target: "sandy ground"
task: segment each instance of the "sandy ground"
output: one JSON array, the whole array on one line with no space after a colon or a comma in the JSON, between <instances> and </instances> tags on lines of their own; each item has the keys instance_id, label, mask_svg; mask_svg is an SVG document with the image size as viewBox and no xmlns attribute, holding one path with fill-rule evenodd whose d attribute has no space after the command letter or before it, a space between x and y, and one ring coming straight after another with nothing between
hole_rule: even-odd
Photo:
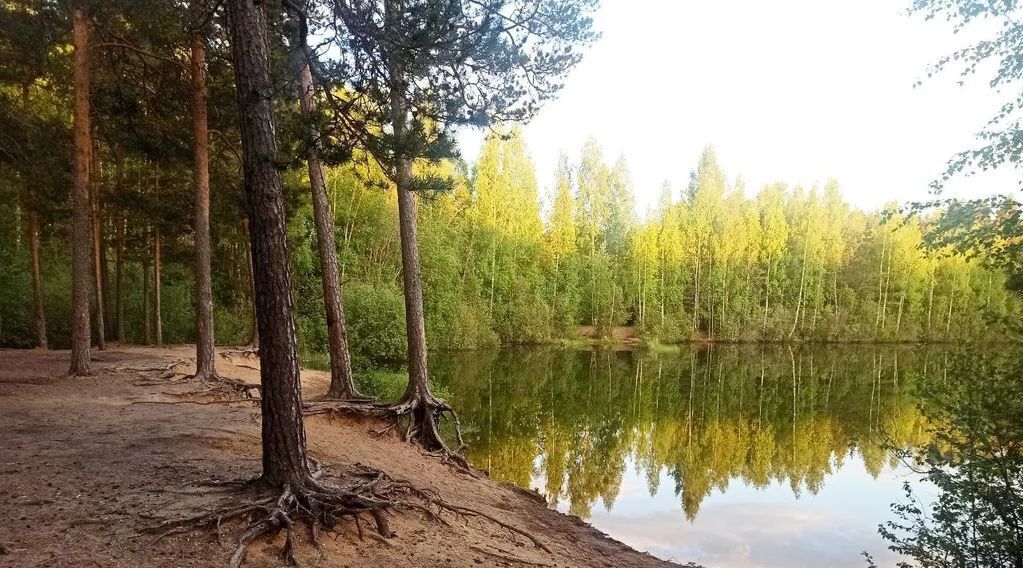
<instances>
[{"instance_id":1,"label":"sandy ground","mask_svg":"<svg viewBox=\"0 0 1023 568\"><path fill-rule=\"evenodd\" d=\"M253 405L164 404L181 399L171 395L195 390L194 384L155 380L161 373L132 369L159 367L178 360L193 361L191 346L164 349L115 347L94 354L94 378L66 378L68 352L0 351L0 567L226 567L242 525L221 526L219 534L199 533L156 540L140 531L161 518L181 516L208 508L223 498L204 489L203 481L242 479L258 474L260 465L259 414ZM353 523L346 523L339 535L330 535L318 552L303 535L299 555L303 566L342 567L475 567L480 566L639 567L672 566L612 540L580 520L551 510L535 495L512 486L460 473L391 435L377 437L369 433L383 424L357 419L310 417L306 421L310 453L332 469L363 463L433 491L452 504L474 508L537 536L551 551L547 553L524 538L486 521L446 515L444 525L413 511L394 511L390 523L394 538L360 538ZM283 538L257 541L250 546L245 566L262 567L279 566ZM217 358L218 369L226 376L258 383L257 360L237 355ZM312 370L302 374L306 398L325 392L328 377ZM189 373L190 361L175 368Z\"/></svg>"}]
</instances>

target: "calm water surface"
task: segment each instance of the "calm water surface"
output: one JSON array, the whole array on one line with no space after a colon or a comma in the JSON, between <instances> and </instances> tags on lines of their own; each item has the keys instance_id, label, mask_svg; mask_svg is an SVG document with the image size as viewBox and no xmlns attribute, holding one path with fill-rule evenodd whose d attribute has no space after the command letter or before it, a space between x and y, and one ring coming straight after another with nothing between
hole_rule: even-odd
<instances>
[{"instance_id":1,"label":"calm water surface","mask_svg":"<svg viewBox=\"0 0 1023 568\"><path fill-rule=\"evenodd\" d=\"M612 537L664 559L699 562L711 567L864 567L861 551L870 551L881 565L893 565L895 558L877 534L877 525L889 518L889 504L902 498L902 483L920 484L915 475L884 449L886 441L900 447L913 448L927 442L928 430L913 392L926 381L952 381L946 366L952 354L945 348L900 346L815 347L811 348L720 346L672 353L523 349L431 354L434 376L459 411L470 447L469 459L496 478L540 491L555 508L581 516Z\"/></svg>"}]
</instances>

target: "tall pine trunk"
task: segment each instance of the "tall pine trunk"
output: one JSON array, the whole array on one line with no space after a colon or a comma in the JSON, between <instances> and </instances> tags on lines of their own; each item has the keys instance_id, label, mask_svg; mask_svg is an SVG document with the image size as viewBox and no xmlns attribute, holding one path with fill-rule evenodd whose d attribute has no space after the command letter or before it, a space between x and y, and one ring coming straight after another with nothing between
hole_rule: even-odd
<instances>
[{"instance_id":1,"label":"tall pine trunk","mask_svg":"<svg viewBox=\"0 0 1023 568\"><path fill-rule=\"evenodd\" d=\"M71 353L69 376L82 376L91 374L90 355L90 260L91 218L89 208L89 161L91 151L89 41L91 24L81 4L73 6L73 74L74 96L72 187L72 272Z\"/></svg>"},{"instance_id":2,"label":"tall pine trunk","mask_svg":"<svg viewBox=\"0 0 1023 568\"><path fill-rule=\"evenodd\" d=\"M398 201L399 225L408 348L409 383L406 392L406 398L415 398L429 393L426 338L420 262L417 229L417 206L414 194L407 187L412 174L410 160L404 155L403 140L406 131L405 80L397 64L392 66L390 71L391 113L393 135L399 147L395 168L395 179Z\"/></svg>"},{"instance_id":3,"label":"tall pine trunk","mask_svg":"<svg viewBox=\"0 0 1023 568\"><path fill-rule=\"evenodd\" d=\"M37 338L37 348L46 350L48 346L45 313L45 307L41 272L40 249L40 230L38 214L34 211L30 211L28 225L33 298L33 317Z\"/></svg>"},{"instance_id":4,"label":"tall pine trunk","mask_svg":"<svg viewBox=\"0 0 1023 568\"><path fill-rule=\"evenodd\" d=\"M101 208L98 184L92 183L92 234L93 258L96 310L97 346L99 350L104 350L106 346L105 312L104 279L104 272L102 268L103 257L101 253L102 247L102 221ZM93 160L93 164L97 163Z\"/></svg>"},{"instance_id":5,"label":"tall pine trunk","mask_svg":"<svg viewBox=\"0 0 1023 568\"><path fill-rule=\"evenodd\" d=\"M229 0L231 41L234 63L243 157L244 183L251 233L251 243L260 344L262 433L262 481L272 486L295 486L305 484L311 477L306 451L306 442L302 414L298 352L292 302L291 274L288 253L282 180L278 166L277 128L271 96L275 91L270 75L270 49L262 3L257 0Z\"/></svg>"},{"instance_id":6,"label":"tall pine trunk","mask_svg":"<svg viewBox=\"0 0 1023 568\"><path fill-rule=\"evenodd\" d=\"M150 288L150 267L148 262L143 262L143 299L144 319L143 323L144 331L144 342L147 346L152 344L152 314Z\"/></svg>"},{"instance_id":7,"label":"tall pine trunk","mask_svg":"<svg viewBox=\"0 0 1023 568\"><path fill-rule=\"evenodd\" d=\"M196 378L206 379L216 376L211 270L210 201L207 107L207 90L205 74L205 46L203 36L197 32L191 37L191 66L193 130L194 235L195 249L196 304ZM192 0L192 10L198 13L199 8L197 0Z\"/></svg>"},{"instance_id":8,"label":"tall pine trunk","mask_svg":"<svg viewBox=\"0 0 1023 568\"><path fill-rule=\"evenodd\" d=\"M155 231L154 241L153 260L154 265L153 290L154 297L153 304L155 319L155 338L156 346L163 347L162 320L161 293L161 232L158 227Z\"/></svg>"},{"instance_id":9,"label":"tall pine trunk","mask_svg":"<svg viewBox=\"0 0 1023 568\"><path fill-rule=\"evenodd\" d=\"M318 134L309 122L307 129L307 149L306 154L312 197L313 210L317 236L317 244L322 276L322 285L327 323L331 372L331 379L328 398L349 399L358 395L353 375L345 322L333 213L328 198L324 173L319 157L318 146ZM300 56L298 80L301 110L305 121L311 121L315 110L315 90L309 65Z\"/></svg>"},{"instance_id":10,"label":"tall pine trunk","mask_svg":"<svg viewBox=\"0 0 1023 568\"><path fill-rule=\"evenodd\" d=\"M122 217L118 223L117 232L116 253L115 276L115 301L116 333L117 341L122 344L125 343L124 306L123 295L123 280L125 237L127 229L127 220Z\"/></svg>"}]
</instances>

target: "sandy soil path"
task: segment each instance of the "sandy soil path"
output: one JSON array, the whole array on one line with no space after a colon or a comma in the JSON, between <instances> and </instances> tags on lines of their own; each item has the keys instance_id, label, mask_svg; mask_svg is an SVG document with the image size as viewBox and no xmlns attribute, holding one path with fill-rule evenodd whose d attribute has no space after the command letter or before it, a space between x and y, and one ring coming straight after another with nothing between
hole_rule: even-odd
<instances>
[{"instance_id":1,"label":"sandy soil path","mask_svg":"<svg viewBox=\"0 0 1023 568\"><path fill-rule=\"evenodd\" d=\"M65 379L68 352L0 351L0 567L225 567L242 526L222 526L220 536L201 534L171 537L156 542L139 531L158 517L181 515L210 506L218 499L201 486L202 481L241 479L259 473L259 411L251 405L162 404L179 400L174 394L195 390L195 385L152 380L161 373L136 369L157 368L195 355L189 345L166 349L114 348L94 354L96 377ZM452 504L472 507L537 536L552 552L546 553L522 537L481 520L448 516L446 525L431 521L413 511L396 512L391 520L394 539L360 538L353 523L346 523L337 538L326 538L320 552L305 544L298 553L304 566L341 567L475 567L479 566L640 567L672 566L610 539L578 519L552 511L536 496L512 486L461 474L390 435L378 438L370 433L383 425L362 420L310 417L306 422L311 454L329 466L368 465L431 490ZM219 371L230 377L258 383L257 360L237 355L218 359ZM255 567L279 566L282 538L254 542L245 565ZM302 377L307 398L325 392L328 379L323 373L308 371ZM175 369L190 372L188 361Z\"/></svg>"}]
</instances>

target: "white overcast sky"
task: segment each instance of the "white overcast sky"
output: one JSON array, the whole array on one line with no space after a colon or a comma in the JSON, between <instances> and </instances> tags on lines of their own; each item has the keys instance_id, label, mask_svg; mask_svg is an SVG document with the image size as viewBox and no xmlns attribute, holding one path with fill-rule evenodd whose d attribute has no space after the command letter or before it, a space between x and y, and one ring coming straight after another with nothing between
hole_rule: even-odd
<instances>
[{"instance_id":1,"label":"white overcast sky","mask_svg":"<svg viewBox=\"0 0 1023 568\"><path fill-rule=\"evenodd\" d=\"M563 149L575 160L586 137L595 136L611 163L621 152L629 163L640 214L656 199L662 180L670 180L676 190L685 184L704 146L713 145L730 180L741 174L750 192L773 180L806 185L832 177L838 180L848 201L861 208L875 208L889 201L927 198L929 182L941 172L948 158L975 143L974 136L1005 99L988 88L986 75L977 75L961 87L954 71L914 87L916 80L925 79L928 65L964 42L945 24L905 14L910 0L742 0L720 1L680 0L604 0L594 22L603 35L568 78L563 92L523 129L543 191L551 186L557 154ZM958 180L945 194L974 196L1015 191L1017 174L1009 171ZM476 157L482 135L465 131L460 137L463 154L471 163Z\"/></svg>"}]
</instances>

